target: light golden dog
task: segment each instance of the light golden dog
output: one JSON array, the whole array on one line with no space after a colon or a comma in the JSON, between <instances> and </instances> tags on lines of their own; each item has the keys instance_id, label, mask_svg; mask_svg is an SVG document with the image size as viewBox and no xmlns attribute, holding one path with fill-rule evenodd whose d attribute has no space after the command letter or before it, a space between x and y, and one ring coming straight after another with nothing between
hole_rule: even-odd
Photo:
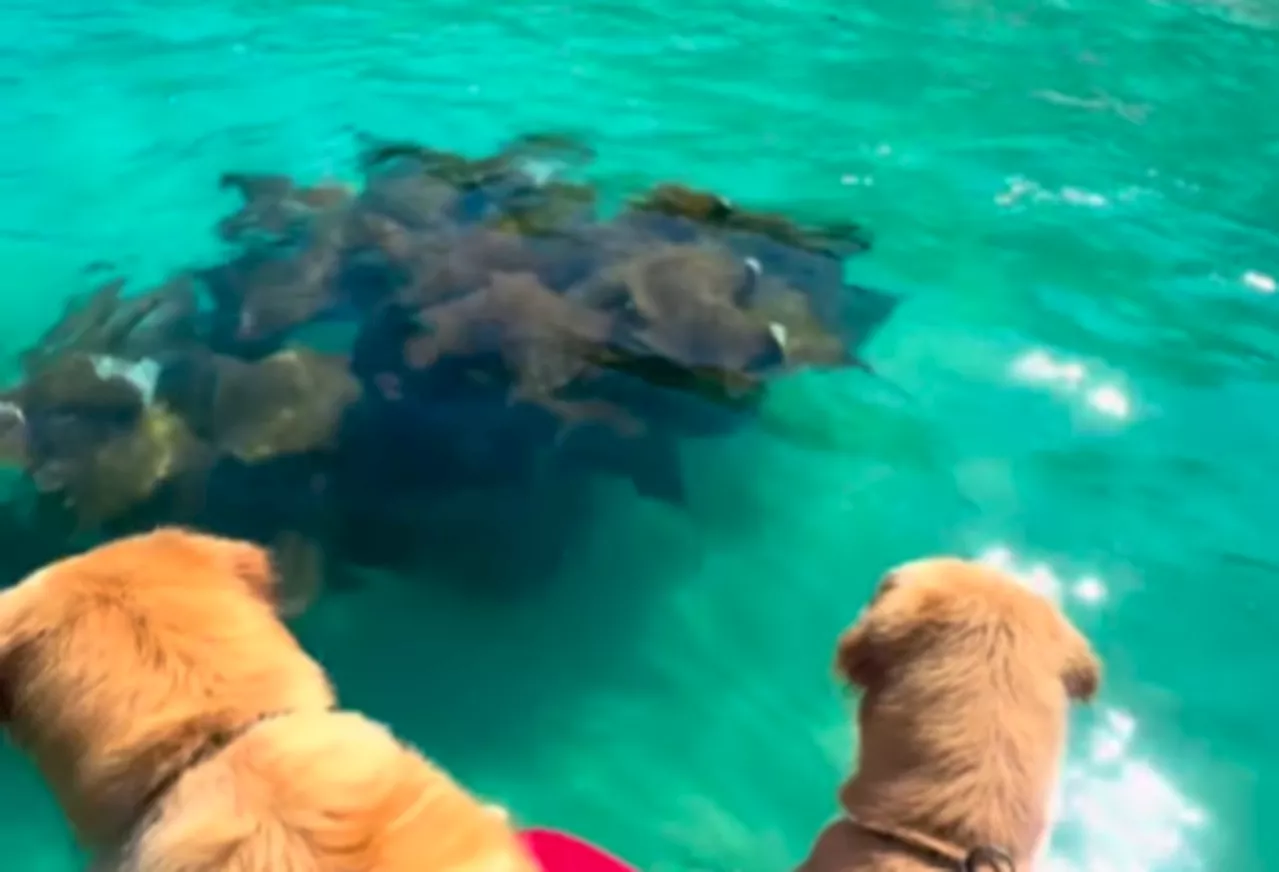
<instances>
[{"instance_id":1,"label":"light golden dog","mask_svg":"<svg viewBox=\"0 0 1280 872\"><path fill-rule=\"evenodd\" d=\"M1065 743L1069 700L1091 700L1100 684L1101 664L1087 641L1050 601L989 566L941 557L909 563L888 574L858 621L838 640L837 673L864 691L859 708L860 737L857 770L839 792L843 815L824 829L798 872L923 872L927 870L1029 870L1039 857L1048 838L1050 812Z\"/></svg>"},{"instance_id":2,"label":"light golden dog","mask_svg":"<svg viewBox=\"0 0 1280 872\"><path fill-rule=\"evenodd\" d=\"M247 543L166 529L114 542L50 565L0 594L0 724L35 761L58 798L82 844L97 857L97 868L137 872L532 872L537 869L502 814L480 804L442 772L381 727L357 714L336 712L333 692L320 666L307 656L276 615L277 580L265 551Z\"/></svg>"}]
</instances>

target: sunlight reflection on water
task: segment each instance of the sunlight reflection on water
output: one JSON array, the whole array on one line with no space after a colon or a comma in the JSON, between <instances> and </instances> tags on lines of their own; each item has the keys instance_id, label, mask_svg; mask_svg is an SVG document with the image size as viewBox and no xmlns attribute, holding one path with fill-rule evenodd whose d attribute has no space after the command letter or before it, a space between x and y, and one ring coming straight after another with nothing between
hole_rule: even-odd
<instances>
[{"instance_id":1,"label":"sunlight reflection on water","mask_svg":"<svg viewBox=\"0 0 1280 872\"><path fill-rule=\"evenodd\" d=\"M1051 855L1044 866L1050 872L1149 872L1153 870L1195 870L1205 868L1191 849L1191 835L1207 823L1204 810L1177 789L1172 780L1134 745L1140 723L1120 706L1104 701L1083 718L1084 737L1073 740L1062 779ZM1071 580L1063 578L1047 563L1027 563L1005 545L995 545L981 554L978 560L1001 568L1063 607L1071 616L1104 607L1109 597L1106 580L1092 575Z\"/></svg>"},{"instance_id":2,"label":"sunlight reflection on water","mask_svg":"<svg viewBox=\"0 0 1280 872\"><path fill-rule=\"evenodd\" d=\"M1012 364L1012 375L1025 383L1041 385L1064 394L1077 394L1083 397L1088 406L1105 417L1121 420L1129 419L1132 412L1132 404L1126 391L1118 384L1093 377L1085 365L1077 361L1058 360L1047 351L1036 349L1021 356Z\"/></svg>"}]
</instances>

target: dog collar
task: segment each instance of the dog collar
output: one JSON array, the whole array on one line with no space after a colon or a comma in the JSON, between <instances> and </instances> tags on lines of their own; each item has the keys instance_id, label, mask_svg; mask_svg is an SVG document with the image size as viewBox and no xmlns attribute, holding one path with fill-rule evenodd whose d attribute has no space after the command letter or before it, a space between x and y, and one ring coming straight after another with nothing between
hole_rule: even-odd
<instances>
[{"instance_id":1,"label":"dog collar","mask_svg":"<svg viewBox=\"0 0 1280 872\"><path fill-rule=\"evenodd\" d=\"M967 849L912 829L883 824L867 820L847 811L843 814L846 820L861 831L906 848L945 864L945 868L958 872L1017 872L1017 866L1008 852L993 845L981 845Z\"/></svg>"},{"instance_id":2,"label":"dog collar","mask_svg":"<svg viewBox=\"0 0 1280 872\"><path fill-rule=\"evenodd\" d=\"M121 867L123 860L129 856L142 835L155 820L163 800L182 778L186 774L214 758L222 751L263 723L293 713L289 711L266 712L253 719L229 730L217 730L209 734L191 753L182 764L178 765L147 792L132 816L132 823L122 831L122 836L106 855L98 858L90 868L90 872L107 872Z\"/></svg>"}]
</instances>

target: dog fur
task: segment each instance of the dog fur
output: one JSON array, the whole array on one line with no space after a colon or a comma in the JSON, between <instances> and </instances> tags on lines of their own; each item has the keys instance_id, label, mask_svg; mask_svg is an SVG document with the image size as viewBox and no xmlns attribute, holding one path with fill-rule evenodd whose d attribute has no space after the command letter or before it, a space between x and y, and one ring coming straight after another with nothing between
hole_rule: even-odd
<instances>
[{"instance_id":1,"label":"dog fur","mask_svg":"<svg viewBox=\"0 0 1280 872\"><path fill-rule=\"evenodd\" d=\"M0 594L0 723L42 771L85 849L101 858L102 868L132 872L533 872L537 869L503 814L486 807L383 727L355 713L333 711L335 697L322 668L307 655L276 615L278 582L266 551L250 544L170 528L113 542L48 566ZM200 750L218 733L232 737L228 744L193 763Z\"/></svg>"},{"instance_id":2,"label":"dog fur","mask_svg":"<svg viewBox=\"0 0 1280 872\"><path fill-rule=\"evenodd\" d=\"M843 815L824 829L798 872L914 872L952 868L923 854L858 828L848 817L914 831L966 850L988 844L1006 850L1020 872L1031 869L1047 843L1050 811L1065 745L1069 702L1092 700L1101 680L1101 665L1087 640L1050 601L991 567L958 559L937 558L907 563L887 575L861 617L839 639L836 660L838 676L864 691L858 711L860 741L856 771L839 792Z\"/></svg>"}]
</instances>

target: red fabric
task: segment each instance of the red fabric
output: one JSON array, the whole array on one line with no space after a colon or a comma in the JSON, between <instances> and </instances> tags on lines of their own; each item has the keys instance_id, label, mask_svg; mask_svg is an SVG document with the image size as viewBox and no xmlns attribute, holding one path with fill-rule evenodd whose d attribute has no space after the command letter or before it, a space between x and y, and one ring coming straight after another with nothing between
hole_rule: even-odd
<instances>
[{"instance_id":1,"label":"red fabric","mask_svg":"<svg viewBox=\"0 0 1280 872\"><path fill-rule=\"evenodd\" d=\"M545 872L638 872L635 868L585 841L569 834L549 829L527 829L521 835L527 847L537 860Z\"/></svg>"}]
</instances>

